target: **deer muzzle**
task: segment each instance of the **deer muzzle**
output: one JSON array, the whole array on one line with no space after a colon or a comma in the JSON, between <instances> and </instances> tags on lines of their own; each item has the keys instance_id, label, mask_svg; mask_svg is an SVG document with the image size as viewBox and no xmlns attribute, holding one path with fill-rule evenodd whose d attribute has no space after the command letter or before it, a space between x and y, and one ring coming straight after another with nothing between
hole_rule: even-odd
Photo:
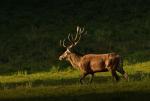
<instances>
[{"instance_id":1,"label":"deer muzzle","mask_svg":"<svg viewBox=\"0 0 150 101\"><path fill-rule=\"evenodd\" d=\"M62 60L64 58L61 56L60 55L59 60Z\"/></svg>"}]
</instances>

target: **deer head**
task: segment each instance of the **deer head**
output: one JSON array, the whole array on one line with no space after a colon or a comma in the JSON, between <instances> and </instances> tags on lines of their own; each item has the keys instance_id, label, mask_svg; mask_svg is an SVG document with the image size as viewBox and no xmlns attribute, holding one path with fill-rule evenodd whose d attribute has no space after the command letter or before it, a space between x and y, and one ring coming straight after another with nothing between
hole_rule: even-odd
<instances>
[{"instance_id":1,"label":"deer head","mask_svg":"<svg viewBox=\"0 0 150 101\"><path fill-rule=\"evenodd\" d=\"M66 59L64 60L69 60L67 59L71 56L69 55L73 53L70 51L72 47L76 46L80 40L82 35L84 32L84 28L80 28L78 25L76 31L77 29L77 31L74 37L73 35L69 33L68 35L68 39L69 43L68 45L65 44L66 40L64 38L63 42L61 39L60 42L60 46L64 46L62 47L66 48L66 50L59 58L59 60Z\"/></svg>"}]
</instances>

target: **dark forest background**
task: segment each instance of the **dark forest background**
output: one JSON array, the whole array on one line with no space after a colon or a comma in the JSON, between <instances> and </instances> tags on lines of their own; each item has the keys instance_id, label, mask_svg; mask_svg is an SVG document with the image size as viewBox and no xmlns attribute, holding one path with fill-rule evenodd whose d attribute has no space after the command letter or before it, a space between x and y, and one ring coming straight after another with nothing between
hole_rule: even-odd
<instances>
[{"instance_id":1,"label":"dark forest background","mask_svg":"<svg viewBox=\"0 0 150 101\"><path fill-rule=\"evenodd\" d=\"M75 33L77 25L84 27L88 32L86 36L83 36L79 44L73 50L83 54L92 53L101 53L116 52L122 55L127 63L133 63L146 61L150 59L150 0L2 0L0 2L0 73L6 73L10 72L23 71L25 70L31 73L37 71L45 71L49 70L54 67L61 69L68 67L68 63L64 62L60 62L58 59L59 55L64 52L64 49L59 46L59 40L63 39L67 37L68 33Z\"/></svg>"}]
</instances>

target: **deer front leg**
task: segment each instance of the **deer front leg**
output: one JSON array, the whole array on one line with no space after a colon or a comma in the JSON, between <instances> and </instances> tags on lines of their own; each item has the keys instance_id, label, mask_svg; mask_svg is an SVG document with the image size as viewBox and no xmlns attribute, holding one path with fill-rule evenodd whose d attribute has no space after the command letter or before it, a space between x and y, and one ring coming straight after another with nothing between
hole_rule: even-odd
<instances>
[{"instance_id":1,"label":"deer front leg","mask_svg":"<svg viewBox=\"0 0 150 101\"><path fill-rule=\"evenodd\" d=\"M94 73L91 74L90 83L92 83L94 77Z\"/></svg>"},{"instance_id":2,"label":"deer front leg","mask_svg":"<svg viewBox=\"0 0 150 101\"><path fill-rule=\"evenodd\" d=\"M86 77L88 73L83 73L80 78L80 84L83 84L82 80Z\"/></svg>"}]
</instances>

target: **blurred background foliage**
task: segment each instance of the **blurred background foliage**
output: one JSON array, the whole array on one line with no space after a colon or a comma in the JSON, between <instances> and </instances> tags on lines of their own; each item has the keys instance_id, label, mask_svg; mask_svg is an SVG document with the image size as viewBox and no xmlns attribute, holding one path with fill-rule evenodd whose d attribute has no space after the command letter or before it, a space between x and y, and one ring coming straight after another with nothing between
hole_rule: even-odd
<instances>
[{"instance_id":1,"label":"blurred background foliage","mask_svg":"<svg viewBox=\"0 0 150 101\"><path fill-rule=\"evenodd\" d=\"M38 71L45 71L49 70L53 67L60 67L62 70L70 65L66 62L59 62L58 59L59 55L63 53L64 49L59 46L59 40L67 37L68 33L75 33L76 26L78 25L85 28L88 32L86 36L83 36L79 44L73 49L76 51L83 54L92 53L99 53L116 52L122 55L125 59L126 63L133 63L146 61L150 59L150 0L6 0L0 1L0 74L5 73L18 71L25 70L31 73Z\"/></svg>"}]
</instances>

